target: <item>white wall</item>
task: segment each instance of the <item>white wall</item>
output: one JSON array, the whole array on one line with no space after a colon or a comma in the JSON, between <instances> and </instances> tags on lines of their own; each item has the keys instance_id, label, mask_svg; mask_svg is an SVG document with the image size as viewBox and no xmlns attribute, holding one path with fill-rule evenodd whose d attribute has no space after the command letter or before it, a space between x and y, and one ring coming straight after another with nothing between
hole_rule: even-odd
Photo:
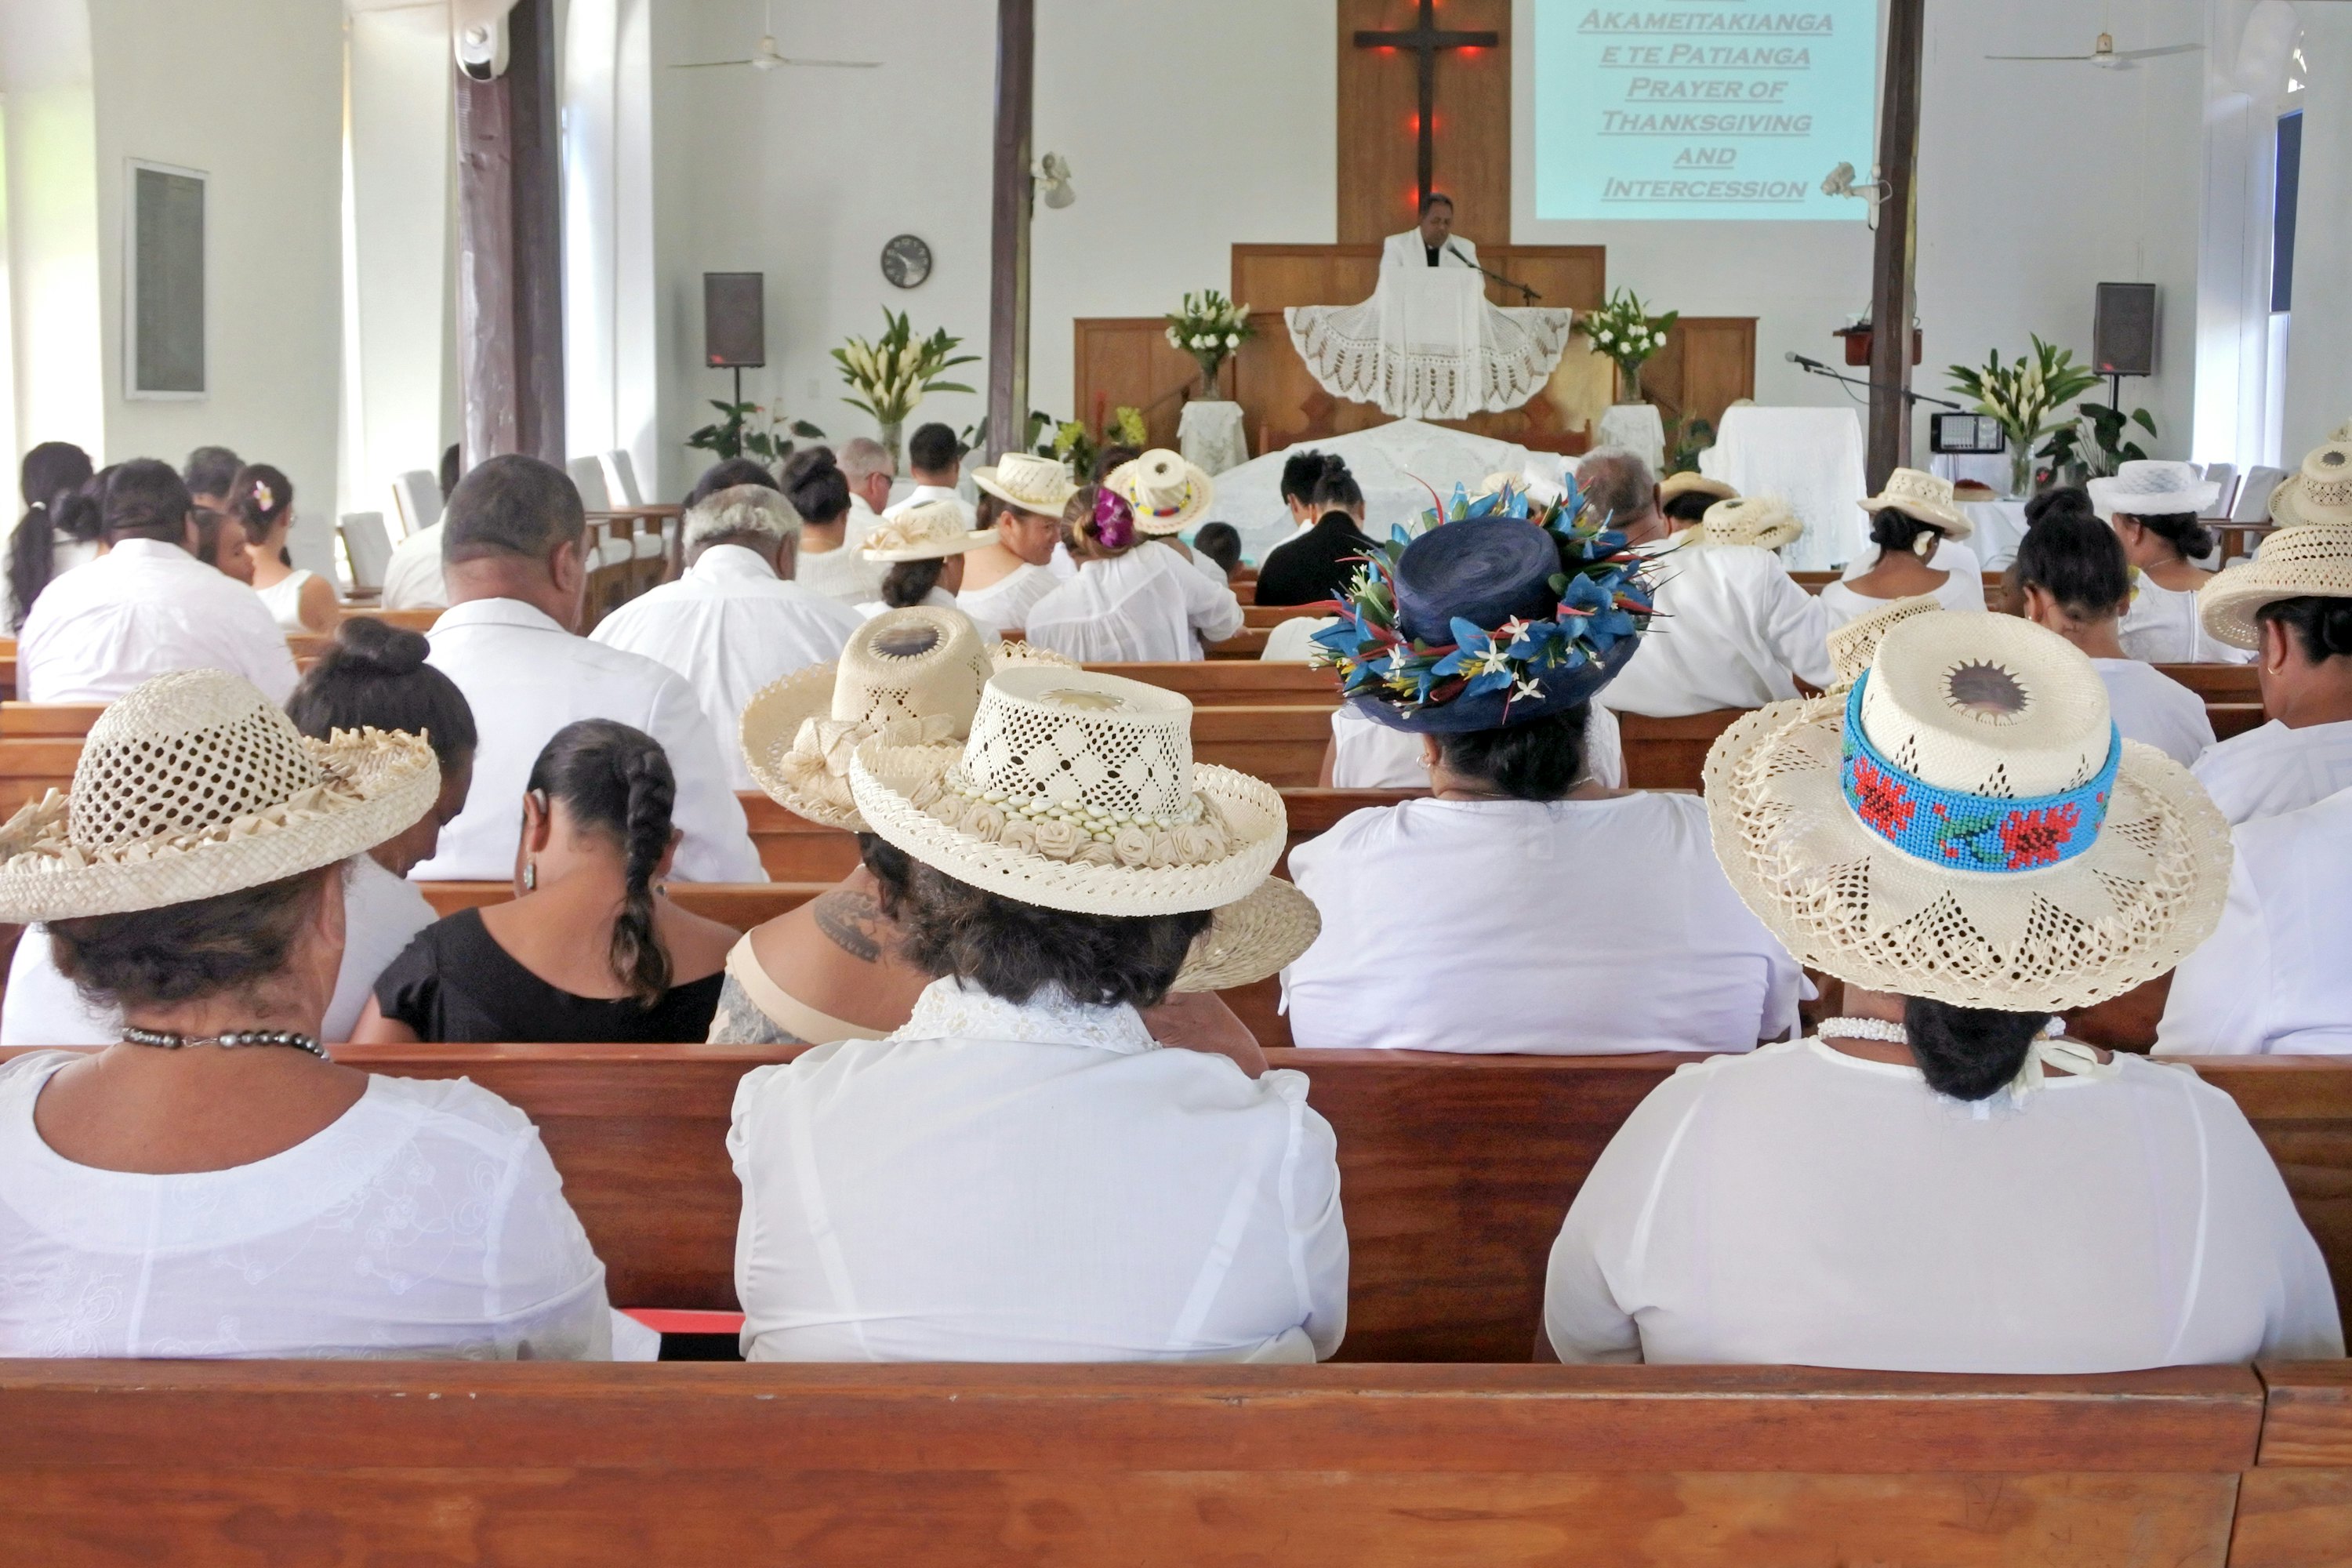
<instances>
[{"instance_id":1,"label":"white wall","mask_svg":"<svg viewBox=\"0 0 2352 1568\"><path fill-rule=\"evenodd\" d=\"M89 15L80 0L0 0L0 100L5 100L6 270L11 360L8 472L14 476L16 454L44 440L70 440L97 455L104 447L106 396L100 322L98 197Z\"/></svg>"},{"instance_id":2,"label":"white wall","mask_svg":"<svg viewBox=\"0 0 2352 1568\"><path fill-rule=\"evenodd\" d=\"M2292 332L2288 351L2282 455L2290 466L2352 414L2352 205L2345 195L2352 187L2352 5L2303 4L2296 7L2304 22L2305 55L2311 68L2310 87L2294 98L2305 114Z\"/></svg>"}]
</instances>

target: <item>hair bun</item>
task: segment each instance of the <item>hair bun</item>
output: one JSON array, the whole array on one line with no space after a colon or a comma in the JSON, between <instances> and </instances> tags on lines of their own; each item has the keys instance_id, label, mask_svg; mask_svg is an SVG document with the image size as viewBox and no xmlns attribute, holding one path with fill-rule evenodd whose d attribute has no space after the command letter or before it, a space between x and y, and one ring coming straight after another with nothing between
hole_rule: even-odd
<instances>
[{"instance_id":1,"label":"hair bun","mask_svg":"<svg viewBox=\"0 0 2352 1568\"><path fill-rule=\"evenodd\" d=\"M425 636L373 616L347 616L337 632L335 647L328 657L347 667L362 667L387 676L403 677L413 674L424 665L430 651L430 643Z\"/></svg>"}]
</instances>

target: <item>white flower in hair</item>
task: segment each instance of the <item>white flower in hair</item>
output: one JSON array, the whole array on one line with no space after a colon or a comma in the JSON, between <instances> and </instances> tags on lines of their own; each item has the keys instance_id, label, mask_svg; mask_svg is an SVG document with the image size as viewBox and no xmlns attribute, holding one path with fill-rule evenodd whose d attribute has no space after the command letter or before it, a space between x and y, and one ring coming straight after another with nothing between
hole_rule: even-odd
<instances>
[{"instance_id":1,"label":"white flower in hair","mask_svg":"<svg viewBox=\"0 0 2352 1568\"><path fill-rule=\"evenodd\" d=\"M257 480L252 488L252 498L257 509L265 513L275 510L274 494L266 481Z\"/></svg>"}]
</instances>

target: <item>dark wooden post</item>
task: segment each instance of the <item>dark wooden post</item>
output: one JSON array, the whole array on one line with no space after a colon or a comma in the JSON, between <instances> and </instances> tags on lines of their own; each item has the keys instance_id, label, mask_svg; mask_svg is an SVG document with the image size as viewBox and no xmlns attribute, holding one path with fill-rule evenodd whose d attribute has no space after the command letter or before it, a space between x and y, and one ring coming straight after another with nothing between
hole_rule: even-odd
<instances>
[{"instance_id":1,"label":"dark wooden post","mask_svg":"<svg viewBox=\"0 0 2352 1568\"><path fill-rule=\"evenodd\" d=\"M993 156L991 269L991 308L987 390L988 458L992 462L1005 450L1024 448L1029 408L1029 269L1034 188L1032 168L1034 44L1034 0L999 0Z\"/></svg>"},{"instance_id":2,"label":"dark wooden post","mask_svg":"<svg viewBox=\"0 0 2352 1568\"><path fill-rule=\"evenodd\" d=\"M457 71L456 103L458 155L460 372L464 414L464 461L468 468L489 456L520 451L560 466L565 461L560 181L553 0L519 0L508 17L509 61L507 72L485 82Z\"/></svg>"},{"instance_id":3,"label":"dark wooden post","mask_svg":"<svg viewBox=\"0 0 2352 1568\"><path fill-rule=\"evenodd\" d=\"M1873 493L1881 489L1893 468L1910 465L1912 413L1907 392L1910 385L1916 210L1916 186L1925 0L1889 0L1877 178L1883 183L1874 262L1873 323L1867 479Z\"/></svg>"}]
</instances>

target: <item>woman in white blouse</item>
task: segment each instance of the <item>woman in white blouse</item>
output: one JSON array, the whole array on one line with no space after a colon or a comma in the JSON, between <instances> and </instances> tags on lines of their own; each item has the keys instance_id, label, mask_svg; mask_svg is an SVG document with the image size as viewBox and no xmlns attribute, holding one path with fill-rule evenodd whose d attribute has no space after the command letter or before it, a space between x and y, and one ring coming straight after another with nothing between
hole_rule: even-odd
<instances>
[{"instance_id":1,"label":"woman in white blouse","mask_svg":"<svg viewBox=\"0 0 2352 1568\"><path fill-rule=\"evenodd\" d=\"M993 529L970 529L961 505L951 499L924 502L886 519L874 529L861 552L865 562L886 569L877 598L855 606L867 621L887 611L923 605L961 614L956 593L962 584L966 554L994 544L999 537Z\"/></svg>"},{"instance_id":2,"label":"woman in white blouse","mask_svg":"<svg viewBox=\"0 0 2352 1568\"><path fill-rule=\"evenodd\" d=\"M1367 627L1329 633L1342 668L1373 672L1350 685L1359 714L1416 740L1433 798L1355 813L1290 855L1291 876L1323 914L1321 937L1284 975L1294 1042L1302 1047L1394 1048L1481 1053L1600 1054L1750 1047L1792 1031L1803 980L1795 964L1733 894L1709 847L1702 803L1688 795L1623 792L1587 776L1588 704L1633 654L1639 616L1617 606L1643 589L1612 549L1556 512L1545 525L1512 516L1463 517L1374 553L1375 589L1353 601ZM1468 638L1486 650L1470 664L1408 660L1392 679L1393 647L1454 645ZM1434 936L1448 954L1441 975L1419 960Z\"/></svg>"},{"instance_id":3,"label":"woman in white blouse","mask_svg":"<svg viewBox=\"0 0 2352 1568\"><path fill-rule=\"evenodd\" d=\"M331 1062L317 1041L345 941L344 861L394 837L433 808L441 784L425 738L370 730L310 742L245 680L195 669L151 679L113 704L90 731L68 800L17 816L0 837L0 921L47 922L59 968L95 1001L121 1012L120 1042L93 1056L37 1051L0 1066L0 1354L40 1356L604 1358L613 1331L599 1265L530 1122L509 1104L465 1081L377 1078ZM165 777L151 759L180 757L186 772Z\"/></svg>"},{"instance_id":4,"label":"woman in white blouse","mask_svg":"<svg viewBox=\"0 0 2352 1568\"><path fill-rule=\"evenodd\" d=\"M248 465L238 471L228 496L228 510L244 523L247 536L247 552L252 565L252 584L278 623L285 631L322 634L333 631L340 615L334 584L316 574L292 565L286 542L296 519L292 484L282 472L268 465Z\"/></svg>"},{"instance_id":5,"label":"woman in white blouse","mask_svg":"<svg viewBox=\"0 0 2352 1568\"><path fill-rule=\"evenodd\" d=\"M958 590L958 605L987 636L999 637L1025 630L1029 608L1060 584L1051 566L1061 535L1061 514L1075 489L1064 466L1055 460L1009 451L997 465L978 469L972 479L982 493L979 526L994 531L995 542L971 554L966 560L963 587Z\"/></svg>"},{"instance_id":6,"label":"woman in white blouse","mask_svg":"<svg viewBox=\"0 0 2352 1568\"><path fill-rule=\"evenodd\" d=\"M2266 1152L2233 1100L2186 1072L2053 1037L2052 1014L2116 995L2165 971L2213 929L2230 860L2218 814L2178 763L2115 734L2097 673L2064 639L2016 617L1923 615L1888 630L1869 671L1848 694L1773 705L1728 730L1708 759L1706 795L1717 847L1739 894L1802 961L1843 981L1843 1009L1811 1038L1685 1067L1651 1094L1606 1148L1572 1205L1549 1260L1542 1351L1576 1362L1754 1363L1959 1373L2084 1373L2177 1364L2341 1355L2344 1342L2326 1266Z\"/></svg>"},{"instance_id":7,"label":"woman in white blouse","mask_svg":"<svg viewBox=\"0 0 2352 1568\"><path fill-rule=\"evenodd\" d=\"M1819 595L1832 629L1889 601L1930 594L1949 610L1980 611L1986 608L1980 564L1965 543L1973 526L1954 502L1952 483L1914 468L1894 469L1882 493L1860 503L1872 516L1872 552L1848 567L1843 580L1825 585Z\"/></svg>"},{"instance_id":8,"label":"woman in white blouse","mask_svg":"<svg viewBox=\"0 0 2352 1568\"><path fill-rule=\"evenodd\" d=\"M2106 688L2111 715L2123 738L2152 745L2183 766L2192 765L2215 738L2200 695L2139 659L2126 656L2118 637L2119 618L2131 590L2124 553L2113 530L2093 514L2087 495L2072 488L2049 493L2053 504L2043 510L2021 541L2015 566L2026 617L2064 637L2088 658Z\"/></svg>"},{"instance_id":9,"label":"woman in white blouse","mask_svg":"<svg viewBox=\"0 0 2352 1568\"><path fill-rule=\"evenodd\" d=\"M2088 494L2097 515L2109 521L2135 573L2132 598L2119 627L2125 655L2153 663L2196 662L2246 662L2249 653L2220 642L2202 631L2197 610L2197 594L2215 574L2192 563L2211 556L2216 542L2200 516L2219 499L2220 485L2205 479L2194 465L2173 461L2126 461L2115 475L2091 479Z\"/></svg>"},{"instance_id":10,"label":"woman in white blouse","mask_svg":"<svg viewBox=\"0 0 2352 1568\"><path fill-rule=\"evenodd\" d=\"M1083 663L1197 660L1204 658L1203 645L1231 637L1242 629L1245 616L1232 589L1213 584L1171 549L1161 548L1139 531L1132 505L1108 486L1088 486L1076 491L1065 510L1064 537L1079 574L1034 603L1028 613L1027 641Z\"/></svg>"},{"instance_id":11,"label":"woman in white blouse","mask_svg":"<svg viewBox=\"0 0 2352 1568\"><path fill-rule=\"evenodd\" d=\"M1347 1254L1332 1131L1307 1104L1305 1075L1273 1069L1254 1079L1226 1057L1157 1045L1139 1013L1164 996L1197 943L1243 972L1265 973L1312 936L1312 908L1267 874L1285 841L1279 795L1256 779L1192 762L1188 702L1159 689L1091 672L1032 666L992 679L961 748L879 734L854 751L849 787L863 826L913 861L896 911L904 956L933 977L894 1034L828 1044L748 1076L738 1090L729 1146L743 1189L736 1270L747 1359L818 1361L1311 1361L1330 1356L1345 1331ZM1230 928L1211 923L1218 909L1247 910Z\"/></svg>"}]
</instances>

